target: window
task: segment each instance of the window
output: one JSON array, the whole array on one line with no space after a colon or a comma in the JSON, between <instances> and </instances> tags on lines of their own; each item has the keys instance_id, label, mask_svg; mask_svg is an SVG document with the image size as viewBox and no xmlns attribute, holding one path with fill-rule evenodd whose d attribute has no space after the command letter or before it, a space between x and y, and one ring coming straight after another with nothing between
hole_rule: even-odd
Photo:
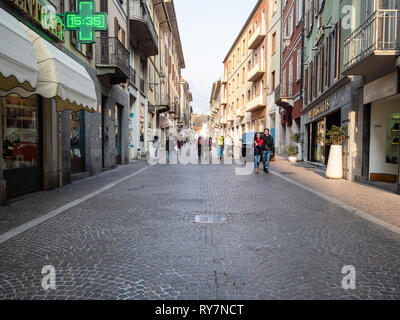
<instances>
[{"instance_id":1,"label":"window","mask_svg":"<svg viewBox=\"0 0 400 320\"><path fill-rule=\"evenodd\" d=\"M331 83L331 71L330 73L331 67L331 38L330 34L327 38L327 44L326 63L326 78L325 83L326 81L326 87L329 88Z\"/></svg>"},{"instance_id":2,"label":"window","mask_svg":"<svg viewBox=\"0 0 400 320\"><path fill-rule=\"evenodd\" d=\"M320 82L319 87L321 94L324 90L324 79L325 61L324 52L325 50L324 45L322 45L320 55L320 74L319 80Z\"/></svg>"},{"instance_id":3,"label":"window","mask_svg":"<svg viewBox=\"0 0 400 320\"><path fill-rule=\"evenodd\" d=\"M276 50L276 33L277 32L273 33L272 38L272 54L275 54Z\"/></svg>"},{"instance_id":4,"label":"window","mask_svg":"<svg viewBox=\"0 0 400 320\"><path fill-rule=\"evenodd\" d=\"M297 49L297 61L296 76L296 80L299 81L301 77L302 65L302 52L301 47Z\"/></svg>"},{"instance_id":5,"label":"window","mask_svg":"<svg viewBox=\"0 0 400 320\"><path fill-rule=\"evenodd\" d=\"M308 91L309 85L308 80L309 68L306 68L305 72L304 81L304 99L306 106L308 103Z\"/></svg>"},{"instance_id":6,"label":"window","mask_svg":"<svg viewBox=\"0 0 400 320\"><path fill-rule=\"evenodd\" d=\"M14 95L0 98L0 105L2 112L1 116L3 125L3 170L38 167L40 166L40 150L39 141L40 137L39 130L39 112L36 94L28 98L24 98Z\"/></svg>"},{"instance_id":7,"label":"window","mask_svg":"<svg viewBox=\"0 0 400 320\"><path fill-rule=\"evenodd\" d=\"M293 81L294 83L293 74L293 58L292 58L289 63L289 72L288 87L288 91L289 97L292 97L293 91L292 93Z\"/></svg>"},{"instance_id":8,"label":"window","mask_svg":"<svg viewBox=\"0 0 400 320\"><path fill-rule=\"evenodd\" d=\"M284 96L285 96L288 91L287 90L287 82L286 73L286 69L284 69L282 73L282 84L281 82L282 92Z\"/></svg>"},{"instance_id":9,"label":"window","mask_svg":"<svg viewBox=\"0 0 400 320\"><path fill-rule=\"evenodd\" d=\"M299 24L302 18L303 14L303 1L305 0L296 0L296 25L300 25Z\"/></svg>"},{"instance_id":10,"label":"window","mask_svg":"<svg viewBox=\"0 0 400 320\"><path fill-rule=\"evenodd\" d=\"M275 90L275 80L276 82L275 77L275 71L273 71L271 75L271 86L272 90Z\"/></svg>"},{"instance_id":11,"label":"window","mask_svg":"<svg viewBox=\"0 0 400 320\"><path fill-rule=\"evenodd\" d=\"M242 83L246 82L245 81L245 69L243 66L242 73Z\"/></svg>"}]
</instances>

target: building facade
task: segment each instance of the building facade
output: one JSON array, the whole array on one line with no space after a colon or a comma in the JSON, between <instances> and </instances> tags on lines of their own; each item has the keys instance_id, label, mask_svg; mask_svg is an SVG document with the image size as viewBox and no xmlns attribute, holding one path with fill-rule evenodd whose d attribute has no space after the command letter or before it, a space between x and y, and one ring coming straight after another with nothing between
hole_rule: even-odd
<instances>
[{"instance_id":1,"label":"building facade","mask_svg":"<svg viewBox=\"0 0 400 320\"><path fill-rule=\"evenodd\" d=\"M350 142L352 154L351 165L352 179L359 181L381 185L400 193L400 169L399 165L400 153L399 147L400 131L400 97L399 93L400 41L399 33L400 23L400 1L396 0L385 1L380 0L350 1L341 1L341 7L345 13L347 8L353 8L350 18L345 21L348 25L343 34L344 42L343 55L344 63L343 74L356 79L355 89L359 93L354 101L351 115L350 134Z\"/></svg>"},{"instance_id":2,"label":"building facade","mask_svg":"<svg viewBox=\"0 0 400 320\"><path fill-rule=\"evenodd\" d=\"M265 1L260 0L257 3L224 60L224 74L221 81L219 109L213 108L213 127L218 128L223 135L230 136L237 147L241 144L243 133L261 131L265 128L270 128L272 135L275 139L276 152L283 152L282 139L283 126L280 121L281 115L281 110L276 104L275 91L280 82L281 64L280 46L281 38L281 1Z\"/></svg>"},{"instance_id":3,"label":"building facade","mask_svg":"<svg viewBox=\"0 0 400 320\"><path fill-rule=\"evenodd\" d=\"M306 160L327 165L330 148L320 137L325 135L333 126L345 127L350 131L352 102L354 91L353 86L355 81L343 75L343 48L344 40L342 36L343 30L340 7L332 2L328 1L305 1L304 44L304 79L303 83L304 89L304 107L302 111L302 122L304 137L304 155ZM351 178L349 139L343 145L344 178Z\"/></svg>"},{"instance_id":4,"label":"building facade","mask_svg":"<svg viewBox=\"0 0 400 320\"><path fill-rule=\"evenodd\" d=\"M304 9L302 0L288 0L282 7L282 31L281 54L281 76L280 85L276 88L275 95L276 104L283 109L280 120L282 125L282 145L287 146L294 143L291 139L292 135L301 131L301 113L303 106L303 98L302 94L303 82L303 13ZM298 150L298 158L302 161L302 150Z\"/></svg>"},{"instance_id":5,"label":"building facade","mask_svg":"<svg viewBox=\"0 0 400 320\"><path fill-rule=\"evenodd\" d=\"M2 202L37 191L60 187L74 180L97 174L121 164L126 164L145 155L153 133L162 127L161 114L172 111L172 127L177 121L176 115L180 110L180 71L184 64L182 48L180 42L173 1L125 0L118 1L108 0L96 1L96 10L108 14L108 30L96 32L94 44L80 44L76 32L66 32L61 15L68 11L77 11L78 0L36 1L29 0L17 1L11 0L0 2L1 51L0 82L2 149L0 175L0 198ZM167 96L176 98L173 102Z\"/></svg>"}]
</instances>

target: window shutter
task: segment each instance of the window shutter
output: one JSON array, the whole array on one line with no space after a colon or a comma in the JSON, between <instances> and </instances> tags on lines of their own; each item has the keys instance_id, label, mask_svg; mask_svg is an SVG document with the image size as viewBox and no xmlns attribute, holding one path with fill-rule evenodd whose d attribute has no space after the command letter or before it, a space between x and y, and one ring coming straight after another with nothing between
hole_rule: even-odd
<instances>
[{"instance_id":1,"label":"window shutter","mask_svg":"<svg viewBox=\"0 0 400 320\"><path fill-rule=\"evenodd\" d=\"M76 48L77 44L77 36L76 31L71 31L70 34L70 40L71 44L73 44ZM76 0L70 0L69 3L69 8L71 12L76 11Z\"/></svg>"}]
</instances>

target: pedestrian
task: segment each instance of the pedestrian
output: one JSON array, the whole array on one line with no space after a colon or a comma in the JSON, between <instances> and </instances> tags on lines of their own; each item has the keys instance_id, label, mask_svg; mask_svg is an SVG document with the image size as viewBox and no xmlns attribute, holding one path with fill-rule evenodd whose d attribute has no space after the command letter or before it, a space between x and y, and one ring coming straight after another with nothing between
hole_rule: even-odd
<instances>
[{"instance_id":1,"label":"pedestrian","mask_svg":"<svg viewBox=\"0 0 400 320\"><path fill-rule=\"evenodd\" d=\"M227 135L229 136L225 139L225 143L227 147L227 154L228 156L232 156L233 152L232 153L233 146L233 142L231 136Z\"/></svg>"},{"instance_id":2,"label":"pedestrian","mask_svg":"<svg viewBox=\"0 0 400 320\"><path fill-rule=\"evenodd\" d=\"M166 141L166 155L167 159L166 160L168 164L169 162L169 155L170 145L170 141L169 136L167 136Z\"/></svg>"},{"instance_id":3,"label":"pedestrian","mask_svg":"<svg viewBox=\"0 0 400 320\"><path fill-rule=\"evenodd\" d=\"M154 157L156 159L158 159L158 157L160 145L159 137L157 136L155 136L153 140Z\"/></svg>"},{"instance_id":4,"label":"pedestrian","mask_svg":"<svg viewBox=\"0 0 400 320\"><path fill-rule=\"evenodd\" d=\"M198 147L198 158L201 159L202 151L202 138L200 135L198 138L198 143L197 141Z\"/></svg>"},{"instance_id":5,"label":"pedestrian","mask_svg":"<svg viewBox=\"0 0 400 320\"><path fill-rule=\"evenodd\" d=\"M224 147L224 138L225 137L221 136L218 138L217 145L217 153L220 160L222 160L223 153Z\"/></svg>"},{"instance_id":6,"label":"pedestrian","mask_svg":"<svg viewBox=\"0 0 400 320\"><path fill-rule=\"evenodd\" d=\"M263 154L263 149L262 149L264 142L264 141L261 137L260 133L257 133L254 140L254 159L255 173L258 174L259 172L259 166L261 158Z\"/></svg>"},{"instance_id":7,"label":"pedestrian","mask_svg":"<svg viewBox=\"0 0 400 320\"><path fill-rule=\"evenodd\" d=\"M169 162L172 162L174 154L175 152L175 155L178 149L177 146L177 137L172 135L170 135L169 144Z\"/></svg>"},{"instance_id":8,"label":"pedestrian","mask_svg":"<svg viewBox=\"0 0 400 320\"><path fill-rule=\"evenodd\" d=\"M262 138L264 141L263 148L262 146L263 152L263 168L264 166L263 172L268 173L271 158L274 154L274 149L275 151L274 144L274 140L272 136L270 134L270 130L266 128L263 133Z\"/></svg>"}]
</instances>

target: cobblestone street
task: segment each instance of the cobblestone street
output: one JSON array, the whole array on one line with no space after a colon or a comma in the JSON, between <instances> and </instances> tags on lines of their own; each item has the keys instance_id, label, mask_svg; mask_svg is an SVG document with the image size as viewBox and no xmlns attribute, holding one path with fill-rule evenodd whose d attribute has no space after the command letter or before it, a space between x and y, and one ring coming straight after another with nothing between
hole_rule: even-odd
<instances>
[{"instance_id":1,"label":"cobblestone street","mask_svg":"<svg viewBox=\"0 0 400 320\"><path fill-rule=\"evenodd\" d=\"M50 192L44 192L14 203L0 209L1 234L16 227L93 192L100 190L107 185L141 170L138 174L97 194L0 244L0 299L400 299L400 236L355 215L275 175L235 175L235 165L164 165L148 166L143 162L137 162ZM51 264L56 268L56 290L42 289L42 267ZM355 290L343 290L342 285L342 268L347 265L354 266L357 273ZM215 215L227 217L225 223L195 223L195 215Z\"/></svg>"}]
</instances>

